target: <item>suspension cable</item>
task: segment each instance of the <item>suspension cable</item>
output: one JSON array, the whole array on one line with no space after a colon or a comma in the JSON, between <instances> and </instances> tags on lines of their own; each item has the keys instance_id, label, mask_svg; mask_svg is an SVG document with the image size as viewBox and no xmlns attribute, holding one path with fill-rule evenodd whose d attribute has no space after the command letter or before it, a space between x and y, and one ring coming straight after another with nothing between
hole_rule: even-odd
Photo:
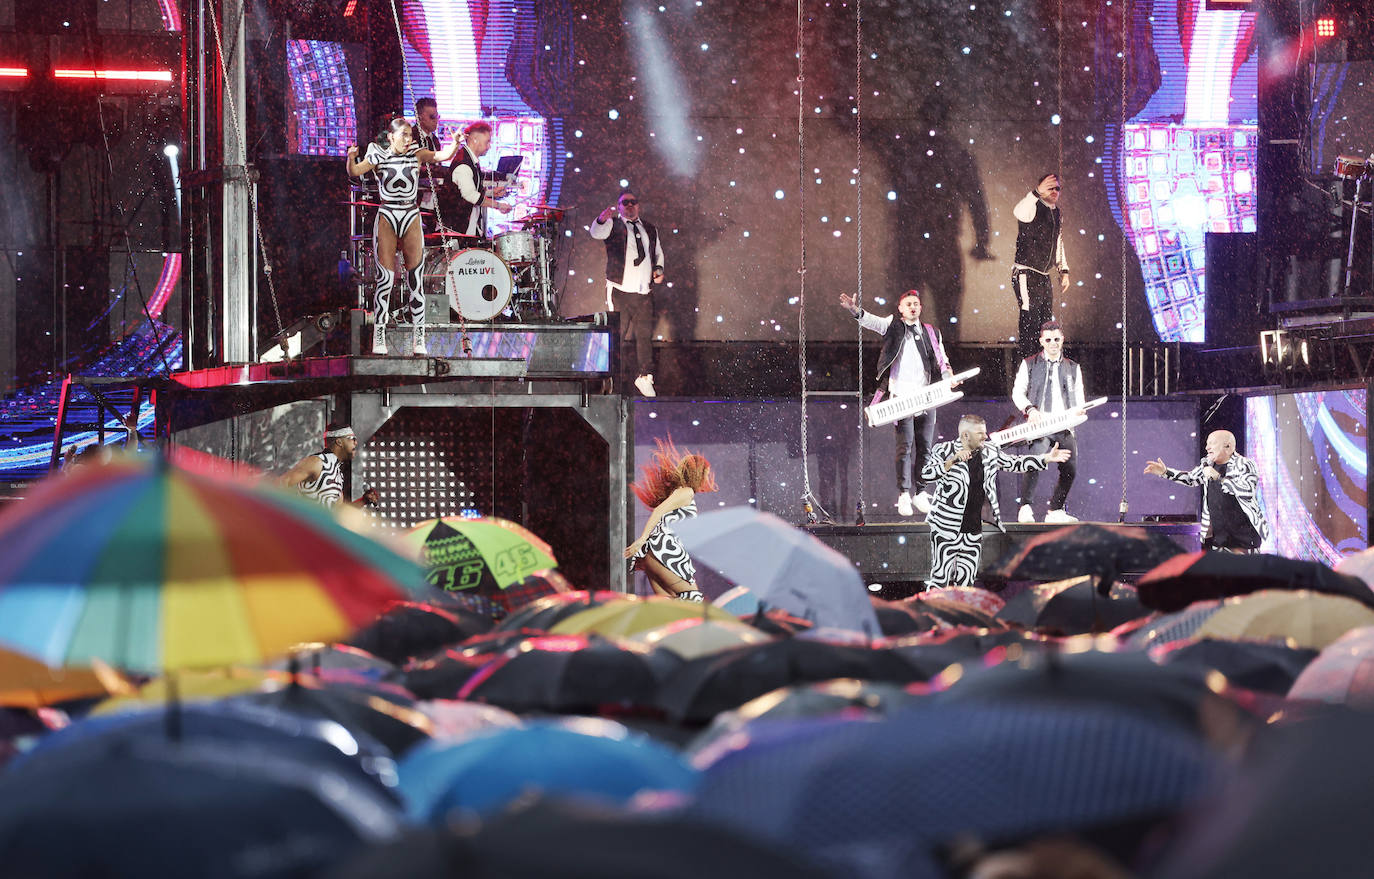
<instances>
[{"instance_id":1,"label":"suspension cable","mask_svg":"<svg viewBox=\"0 0 1374 879\"><path fill-rule=\"evenodd\" d=\"M856 304L862 309L864 300L863 275L863 188L862 115L863 81L862 71L863 57L863 29L862 0L855 0L855 151L856 206L857 266ZM856 525L865 524L865 450L866 438L863 417L864 397L863 346L863 326L856 323L857 344L856 349L857 402L856 413L858 480L858 499L856 509Z\"/></svg>"},{"instance_id":2,"label":"suspension cable","mask_svg":"<svg viewBox=\"0 0 1374 879\"><path fill-rule=\"evenodd\" d=\"M233 97L233 90L229 85L229 78L215 2L210 2L205 5L209 11L221 68L223 97L230 111L231 121L235 136L245 150L242 185L246 186L258 245L277 329L276 335L285 351L285 329L282 321L273 278L273 269L263 233L263 225L260 221L256 188L250 178L247 160L247 141ZM240 1L238 27L240 32L244 26L245 5Z\"/></svg>"},{"instance_id":3,"label":"suspension cable","mask_svg":"<svg viewBox=\"0 0 1374 879\"><path fill-rule=\"evenodd\" d=\"M798 115L797 122L798 144L800 258L799 272L800 280L798 323L798 363L801 392L800 448L803 479L802 507L808 524L818 522L809 478L808 419L808 385L806 339L806 179L804 134L806 93L805 88L804 0L797 0L796 28L797 32L797 75Z\"/></svg>"},{"instance_id":4,"label":"suspension cable","mask_svg":"<svg viewBox=\"0 0 1374 879\"><path fill-rule=\"evenodd\" d=\"M1121 500L1119 506L1119 522L1124 523L1129 508L1127 496L1128 462L1127 414L1128 372L1127 287L1127 219L1125 192L1121 190L1118 195L1122 219L1122 232L1120 246L1121 318L1121 373L1122 377L1120 419L1121 423ZM1119 0L1121 23L1120 108L1120 126L1118 132L1118 141L1121 166L1116 172L1117 186L1121 188L1124 175L1126 141L1128 28L1127 0Z\"/></svg>"}]
</instances>

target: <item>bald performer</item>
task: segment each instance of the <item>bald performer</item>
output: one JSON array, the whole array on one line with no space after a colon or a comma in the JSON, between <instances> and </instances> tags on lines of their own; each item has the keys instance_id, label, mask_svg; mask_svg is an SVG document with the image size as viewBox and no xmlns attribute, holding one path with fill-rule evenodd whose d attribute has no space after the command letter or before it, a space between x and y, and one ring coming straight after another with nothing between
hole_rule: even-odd
<instances>
[{"instance_id":1,"label":"bald performer","mask_svg":"<svg viewBox=\"0 0 1374 879\"><path fill-rule=\"evenodd\" d=\"M1185 472L1166 467L1161 458L1148 462L1144 472L1190 486L1203 486L1204 500L1201 522L1204 548L1240 552L1250 552L1258 549L1269 536L1269 528L1259 501L1257 468L1254 462L1236 452L1236 439L1230 431L1219 430L1211 433L1206 440L1206 455L1197 467Z\"/></svg>"}]
</instances>

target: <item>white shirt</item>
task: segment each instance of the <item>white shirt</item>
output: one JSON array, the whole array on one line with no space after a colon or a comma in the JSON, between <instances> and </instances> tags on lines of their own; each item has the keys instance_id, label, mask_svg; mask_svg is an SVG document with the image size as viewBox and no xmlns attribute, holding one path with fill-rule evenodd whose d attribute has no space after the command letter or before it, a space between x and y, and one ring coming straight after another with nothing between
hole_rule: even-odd
<instances>
[{"instance_id":1,"label":"white shirt","mask_svg":"<svg viewBox=\"0 0 1374 879\"><path fill-rule=\"evenodd\" d=\"M649 294L655 267L664 265L661 236L654 242L654 252L646 257L637 267L633 261L640 254L635 239L635 226L638 230L644 247L649 247L649 236L642 220L626 221L626 250L624 275L622 279L607 279L609 300L611 288L642 294ZM591 224L589 232L592 238L605 241L610 235L616 218L612 216L603 224L599 218Z\"/></svg>"},{"instance_id":2,"label":"white shirt","mask_svg":"<svg viewBox=\"0 0 1374 879\"><path fill-rule=\"evenodd\" d=\"M1071 403L1066 403L1061 394L1058 371L1062 366L1062 356L1058 361L1047 361L1049 398L1047 405L1043 406L1041 400L1028 398L1029 384L1029 371L1025 359L1019 365L1012 392L1012 400L1019 410L1023 412L1032 405L1046 414L1058 412L1081 405L1085 402L1081 367L1076 373L1069 385Z\"/></svg>"},{"instance_id":3,"label":"white shirt","mask_svg":"<svg viewBox=\"0 0 1374 879\"><path fill-rule=\"evenodd\" d=\"M923 389L931 381L909 328L904 337L900 351L890 369L889 390L893 397L907 396ZM896 316L890 315L880 317L865 310L858 319L860 326L880 334L885 334ZM925 333L924 327L919 322L916 326L918 332ZM931 343L927 335L926 342Z\"/></svg>"},{"instance_id":4,"label":"white shirt","mask_svg":"<svg viewBox=\"0 0 1374 879\"><path fill-rule=\"evenodd\" d=\"M472 167L460 163L453 171L452 177L463 199L474 206L466 230L456 230L465 235L477 235L485 213L483 206L484 195L473 175ZM474 164L478 163L478 158L465 143L464 149Z\"/></svg>"}]
</instances>

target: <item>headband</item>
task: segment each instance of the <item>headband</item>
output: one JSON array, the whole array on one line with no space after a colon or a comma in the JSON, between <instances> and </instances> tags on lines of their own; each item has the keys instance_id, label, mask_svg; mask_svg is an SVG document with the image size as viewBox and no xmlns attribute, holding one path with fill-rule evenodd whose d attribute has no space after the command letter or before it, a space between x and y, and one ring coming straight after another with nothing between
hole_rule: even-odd
<instances>
[{"instance_id":1,"label":"headband","mask_svg":"<svg viewBox=\"0 0 1374 879\"><path fill-rule=\"evenodd\" d=\"M356 436L351 426L345 426L335 429L326 431L325 436L326 440L330 440L334 439L352 437Z\"/></svg>"}]
</instances>

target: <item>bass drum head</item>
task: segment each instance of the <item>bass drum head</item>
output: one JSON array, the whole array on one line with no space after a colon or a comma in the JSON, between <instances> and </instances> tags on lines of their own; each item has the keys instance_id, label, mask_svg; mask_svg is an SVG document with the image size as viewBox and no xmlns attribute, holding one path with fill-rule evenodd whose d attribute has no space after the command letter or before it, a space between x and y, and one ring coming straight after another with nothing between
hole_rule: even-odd
<instances>
[{"instance_id":1,"label":"bass drum head","mask_svg":"<svg viewBox=\"0 0 1374 879\"><path fill-rule=\"evenodd\" d=\"M472 248L450 252L442 252L433 257L424 274L441 282L443 290L447 293L450 305L464 320L490 321L507 308L510 302L514 286L511 273L503 261L488 250Z\"/></svg>"}]
</instances>

